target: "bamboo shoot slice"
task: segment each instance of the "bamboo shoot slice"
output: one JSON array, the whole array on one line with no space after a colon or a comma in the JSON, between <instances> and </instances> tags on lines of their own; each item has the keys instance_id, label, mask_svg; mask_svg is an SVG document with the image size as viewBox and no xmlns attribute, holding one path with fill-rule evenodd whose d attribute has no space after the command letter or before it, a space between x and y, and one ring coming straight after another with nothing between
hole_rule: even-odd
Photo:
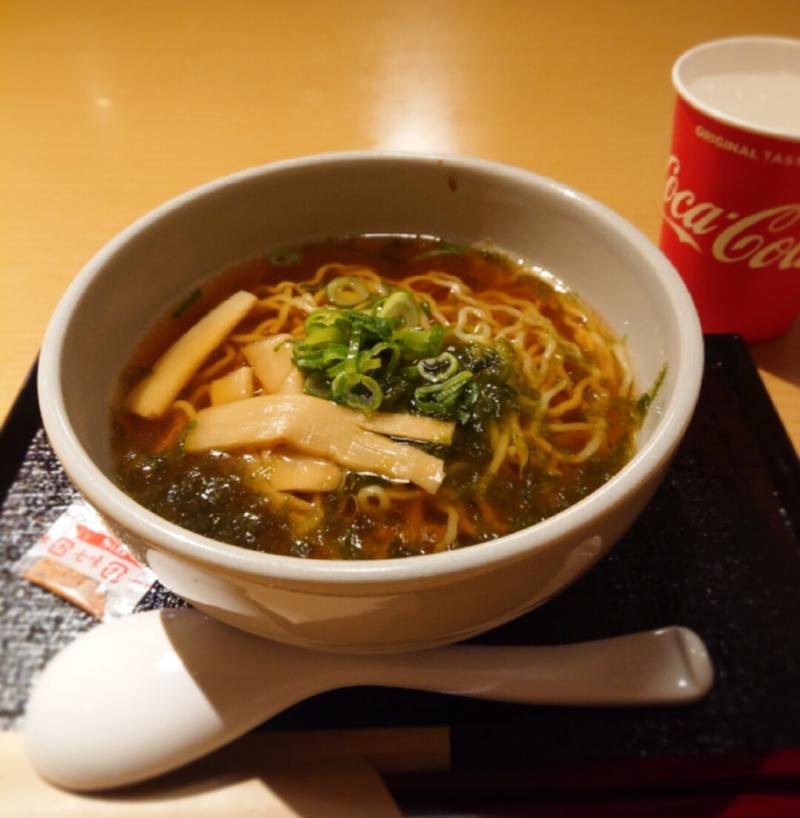
<instances>
[{"instance_id":1,"label":"bamboo shoot slice","mask_svg":"<svg viewBox=\"0 0 800 818\"><path fill-rule=\"evenodd\" d=\"M269 423L275 414L288 415L295 413L312 416L321 412L333 422L354 424L365 430L396 437L447 445L451 443L455 424L427 417L398 413L374 413L371 417L312 395L286 394L257 396L246 400L235 410L235 422L227 423L224 411L214 415L215 423L211 424L209 415L208 434L214 433L217 437L208 446L200 442L205 432L195 431L193 439L197 441L198 448L220 448L255 445L262 441L258 438L261 421Z\"/></svg>"},{"instance_id":2,"label":"bamboo shoot slice","mask_svg":"<svg viewBox=\"0 0 800 818\"><path fill-rule=\"evenodd\" d=\"M128 410L139 415L152 418L161 416L168 408L211 352L219 345L233 328L243 319L257 299L255 295L244 291L238 291L209 312L174 343L153 366L152 372L139 383L128 396L125 405Z\"/></svg>"},{"instance_id":3,"label":"bamboo shoot slice","mask_svg":"<svg viewBox=\"0 0 800 818\"><path fill-rule=\"evenodd\" d=\"M303 394L304 382L304 378L298 367L292 366L291 370L281 383L277 390L277 394L298 395Z\"/></svg>"},{"instance_id":4,"label":"bamboo shoot slice","mask_svg":"<svg viewBox=\"0 0 800 818\"><path fill-rule=\"evenodd\" d=\"M184 442L186 451L207 451L213 449L229 450L246 447L272 447L281 440L289 424L304 409L294 403L295 396L276 396L268 395L207 408L198 412Z\"/></svg>"},{"instance_id":5,"label":"bamboo shoot slice","mask_svg":"<svg viewBox=\"0 0 800 818\"><path fill-rule=\"evenodd\" d=\"M280 386L294 368L292 360L292 346L289 334L279 334L247 345L243 350L245 357L253 368L256 377L261 384L265 392L273 394L279 391Z\"/></svg>"},{"instance_id":6,"label":"bamboo shoot slice","mask_svg":"<svg viewBox=\"0 0 800 818\"><path fill-rule=\"evenodd\" d=\"M371 417L359 413L355 421L358 425L367 430L394 437L446 445L451 445L454 431L455 423L424 416L401 413L384 413L376 412Z\"/></svg>"},{"instance_id":7,"label":"bamboo shoot slice","mask_svg":"<svg viewBox=\"0 0 800 818\"><path fill-rule=\"evenodd\" d=\"M266 461L269 477L269 482L276 491L327 492L337 489L341 483L343 473L339 467L329 461L300 455L270 455Z\"/></svg>"},{"instance_id":8,"label":"bamboo shoot slice","mask_svg":"<svg viewBox=\"0 0 800 818\"><path fill-rule=\"evenodd\" d=\"M241 367L214 381L210 385L210 397L213 406L253 397L253 372L251 367Z\"/></svg>"},{"instance_id":9,"label":"bamboo shoot slice","mask_svg":"<svg viewBox=\"0 0 800 818\"><path fill-rule=\"evenodd\" d=\"M444 462L409 444L397 442L359 427L356 421L365 417L324 400L304 395L278 395L258 397L204 409L197 413L195 424L186 436L185 451L232 450L245 447L273 447L283 442L304 453L328 459L353 470L371 472L393 479L415 483L430 493L436 493L444 478Z\"/></svg>"}]
</instances>

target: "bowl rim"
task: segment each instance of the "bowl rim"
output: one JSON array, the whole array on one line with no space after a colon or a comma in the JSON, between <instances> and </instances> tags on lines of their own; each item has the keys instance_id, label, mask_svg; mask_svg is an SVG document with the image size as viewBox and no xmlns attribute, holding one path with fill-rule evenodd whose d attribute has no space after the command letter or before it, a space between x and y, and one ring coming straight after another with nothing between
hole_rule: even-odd
<instances>
[{"instance_id":1,"label":"bowl rim","mask_svg":"<svg viewBox=\"0 0 800 818\"><path fill-rule=\"evenodd\" d=\"M488 160L437 153L372 150L316 154L268 163L219 177L173 197L140 217L110 240L85 265L65 291L48 324L41 349L37 384L43 424L53 449L77 488L98 511L161 551L171 552L189 561L210 564L220 571L311 585L404 583L485 570L491 565L518 559L525 553L577 530L587 530L595 517L620 505L666 465L686 429L698 397L703 368L702 332L693 304L683 281L667 259L637 228L606 206L564 184L528 170ZM267 174L336 163L368 163L372 162L412 162L480 172L537 187L547 194L569 200L625 239L648 261L666 296L678 327L678 356L668 364L675 380L672 397L665 406L652 435L625 466L606 483L569 508L534 525L493 540L446 552L370 561L327 560L257 552L198 535L160 517L132 500L96 465L80 443L68 417L61 388L61 352L72 313L87 288L120 249L150 225L185 204L230 186Z\"/></svg>"},{"instance_id":2,"label":"bowl rim","mask_svg":"<svg viewBox=\"0 0 800 818\"><path fill-rule=\"evenodd\" d=\"M727 112L700 97L689 87L686 76L691 70L695 63L710 54L732 51L734 57L736 49L745 46L761 47L765 50L780 47L792 50L796 57L800 56L800 38L781 36L752 34L720 38L699 43L680 54L673 64L671 74L673 87L679 97L692 107L711 119L729 127L750 134L796 143L800 138L800 131L764 125Z\"/></svg>"}]
</instances>

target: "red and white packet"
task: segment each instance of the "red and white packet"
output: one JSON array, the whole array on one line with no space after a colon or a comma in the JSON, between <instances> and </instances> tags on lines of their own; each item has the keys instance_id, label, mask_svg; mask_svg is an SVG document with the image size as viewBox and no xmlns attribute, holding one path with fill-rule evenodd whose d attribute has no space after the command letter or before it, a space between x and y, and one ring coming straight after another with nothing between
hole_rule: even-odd
<instances>
[{"instance_id":1,"label":"red and white packet","mask_svg":"<svg viewBox=\"0 0 800 818\"><path fill-rule=\"evenodd\" d=\"M16 565L17 571L26 579L66 599L95 617L104 621L129 614L157 579L152 571L138 562L123 543L114 536L104 524L99 514L83 500L72 503Z\"/></svg>"}]
</instances>

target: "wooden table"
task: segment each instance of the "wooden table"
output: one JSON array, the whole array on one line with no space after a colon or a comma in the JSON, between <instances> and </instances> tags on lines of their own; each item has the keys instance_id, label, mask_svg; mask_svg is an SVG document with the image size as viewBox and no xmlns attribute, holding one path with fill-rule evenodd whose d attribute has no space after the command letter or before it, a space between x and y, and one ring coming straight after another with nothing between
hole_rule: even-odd
<instances>
[{"instance_id":1,"label":"wooden table","mask_svg":"<svg viewBox=\"0 0 800 818\"><path fill-rule=\"evenodd\" d=\"M0 324L0 420L5 417L36 356L48 317L66 286L91 255L128 223L163 201L202 182L245 167L297 155L355 148L409 149L473 155L525 167L575 186L620 212L653 240L657 240L672 114L671 64L683 50L703 40L746 33L800 34L796 0L671 0L658 4L633 0L402 0L297 0L288 3L265 0L6 0L0 7ZM800 449L800 325L799 321L787 336L752 351L796 448ZM431 766L447 765L447 738L439 731L428 731L407 750L419 765L420 747L435 755Z\"/></svg>"},{"instance_id":2,"label":"wooden table","mask_svg":"<svg viewBox=\"0 0 800 818\"><path fill-rule=\"evenodd\" d=\"M182 190L243 167L308 153L357 148L394 148L467 154L515 164L564 181L610 205L656 241L659 226L673 96L669 77L672 60L690 45L712 38L756 31L800 36L800 20L794 0L710 0L702 4L678 0L656 5L635 0L566 0L550 3L521 0L301 0L295 3L194 0L117 0L7 0L0 9L0 299L0 418L5 416L35 358L48 317L69 281L96 250L134 218ZM800 324L785 338L752 350L796 447L800 449Z\"/></svg>"}]
</instances>

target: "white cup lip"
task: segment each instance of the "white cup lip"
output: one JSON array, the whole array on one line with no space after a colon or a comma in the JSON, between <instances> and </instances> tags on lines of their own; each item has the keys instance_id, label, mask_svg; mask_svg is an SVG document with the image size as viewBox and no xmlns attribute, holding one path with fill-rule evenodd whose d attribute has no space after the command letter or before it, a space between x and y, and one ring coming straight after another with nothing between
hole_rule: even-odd
<instances>
[{"instance_id":1,"label":"white cup lip","mask_svg":"<svg viewBox=\"0 0 800 818\"><path fill-rule=\"evenodd\" d=\"M703 368L702 336L698 318L686 287L668 260L640 231L608 207L566 185L527 170L487 160L441 154L366 150L312 155L250 168L213 180L165 202L123 230L90 260L72 283L54 312L46 333L40 358L38 386L44 424L51 444L78 488L99 511L154 546L193 562L199 561L223 571L306 585L366 585L417 582L437 577L488 570L491 565L518 558L531 549L579 530L590 530L594 518L612 512L666 465L688 426L698 397ZM524 182L571 201L629 242L650 262L650 273L660 281L680 330L677 360L667 362L676 379L671 401L665 406L653 435L625 467L605 484L573 506L531 527L500 538L445 553L366 561L304 559L249 550L192 533L137 504L107 477L84 450L70 424L61 390L61 346L74 309L85 290L112 256L152 223L173 210L228 185L240 183L259 175L338 162L346 164L377 161L443 164Z\"/></svg>"},{"instance_id":2,"label":"white cup lip","mask_svg":"<svg viewBox=\"0 0 800 818\"><path fill-rule=\"evenodd\" d=\"M680 98L707 116L724 124L748 133L795 142L800 141L800 131L791 131L779 128L761 126L751 121L731 115L703 101L690 91L685 82L685 73L692 62L707 55L711 52L737 48L746 45L758 45L769 46L782 45L797 49L800 56L800 39L791 37L767 35L747 35L716 39L701 43L682 53L673 64L671 75L673 85Z\"/></svg>"}]
</instances>

